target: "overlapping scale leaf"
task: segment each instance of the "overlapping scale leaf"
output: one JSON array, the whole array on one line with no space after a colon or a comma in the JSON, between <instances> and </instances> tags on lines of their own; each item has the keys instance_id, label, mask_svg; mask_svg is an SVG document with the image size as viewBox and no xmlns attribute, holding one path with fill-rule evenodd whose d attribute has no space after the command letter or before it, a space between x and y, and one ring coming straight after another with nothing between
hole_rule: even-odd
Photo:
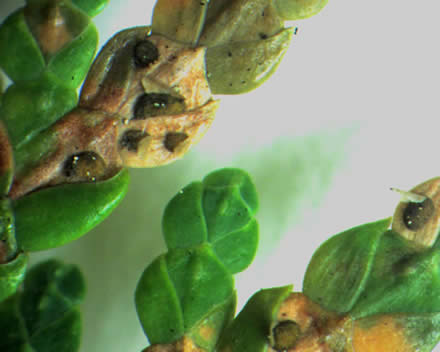
<instances>
[{"instance_id":1,"label":"overlapping scale leaf","mask_svg":"<svg viewBox=\"0 0 440 352\"><path fill-rule=\"evenodd\" d=\"M98 38L97 30L88 15L68 1L37 0L35 1L29 1L27 5L24 9L25 19L32 34L36 41L45 60L46 70L50 72L60 80L66 86L76 89L83 81L95 54Z\"/></svg>"},{"instance_id":2,"label":"overlapping scale leaf","mask_svg":"<svg viewBox=\"0 0 440 352\"><path fill-rule=\"evenodd\" d=\"M47 65L47 70L55 76L67 86L75 89L79 87L85 79L95 54L98 40L98 33L96 28L91 22L79 36L73 39L68 46L61 48L51 59Z\"/></svg>"},{"instance_id":3,"label":"overlapping scale leaf","mask_svg":"<svg viewBox=\"0 0 440 352\"><path fill-rule=\"evenodd\" d=\"M188 248L199 245L206 242L208 238L207 230L203 210L202 200L203 194L203 184L200 182L193 182L177 193L167 205L164 211L162 222L162 227L165 240L169 249L180 248Z\"/></svg>"},{"instance_id":4,"label":"overlapping scale leaf","mask_svg":"<svg viewBox=\"0 0 440 352\"><path fill-rule=\"evenodd\" d=\"M26 23L23 11L20 9L9 16L0 27L0 51L3 55L0 55L0 66L13 82L14 81L34 79L38 77L45 67L45 62L42 54Z\"/></svg>"},{"instance_id":5,"label":"overlapping scale leaf","mask_svg":"<svg viewBox=\"0 0 440 352\"><path fill-rule=\"evenodd\" d=\"M358 318L383 313L404 312L419 313L440 312L440 306L440 253L437 248L432 248L422 251L416 249L405 239L393 231L387 231L381 240L375 256L369 276L362 293L350 313L353 317Z\"/></svg>"},{"instance_id":6,"label":"overlapping scale leaf","mask_svg":"<svg viewBox=\"0 0 440 352\"><path fill-rule=\"evenodd\" d=\"M208 47L206 57L207 75L211 90L215 94L241 94L255 89L270 77L275 71L289 45L292 35L292 29L284 29L284 22L271 2L266 0L259 0L250 2L246 0L235 0L227 3L211 1L207 15L205 25L198 44Z\"/></svg>"},{"instance_id":7,"label":"overlapping scale leaf","mask_svg":"<svg viewBox=\"0 0 440 352\"><path fill-rule=\"evenodd\" d=\"M37 80L19 82L10 86L3 96L2 103L0 107L0 117L6 125L11 142L15 148L26 142L51 125L63 115L75 107L77 102L77 94L75 90L62 85L56 84L52 75L48 74L44 74Z\"/></svg>"},{"instance_id":8,"label":"overlapping scale leaf","mask_svg":"<svg viewBox=\"0 0 440 352\"><path fill-rule=\"evenodd\" d=\"M85 284L80 272L75 266L62 264L54 259L34 266L27 274L23 290L0 304L0 329L2 333L2 338L0 342L0 350L11 352L18 351L22 352L27 351L41 352L56 351L75 352L79 349L81 329L81 318L78 306L82 301L85 291Z\"/></svg>"},{"instance_id":9,"label":"overlapping scale leaf","mask_svg":"<svg viewBox=\"0 0 440 352\"><path fill-rule=\"evenodd\" d=\"M366 224L350 229L332 237L321 245L315 252L309 264L304 278L303 287L304 294L327 310L343 313L349 312L363 293L369 276L380 240L390 224L391 218Z\"/></svg>"},{"instance_id":10,"label":"overlapping scale leaf","mask_svg":"<svg viewBox=\"0 0 440 352\"><path fill-rule=\"evenodd\" d=\"M101 0L85 2L78 0L81 9L70 1L36 0L29 0L26 5L9 16L0 27L0 65L15 84L11 85L2 97L2 106L0 110L0 118L5 121L15 152L20 145L29 141L75 106L77 102L76 90L84 79L95 53L98 39L96 29L87 13L92 14L102 9L106 1ZM22 150L19 156L26 158L26 153L36 154L30 150ZM17 167L20 168L20 158L16 157Z\"/></svg>"},{"instance_id":11,"label":"overlapping scale leaf","mask_svg":"<svg viewBox=\"0 0 440 352\"><path fill-rule=\"evenodd\" d=\"M293 33L293 29L289 28L281 31L273 36L262 39L244 42L234 42L208 48L206 56L207 75L211 90L215 94L241 94L252 90L258 87L272 75L276 70L289 46L291 38Z\"/></svg>"},{"instance_id":12,"label":"overlapping scale leaf","mask_svg":"<svg viewBox=\"0 0 440 352\"><path fill-rule=\"evenodd\" d=\"M256 0L251 2L247 0L235 0L226 2L214 0L208 1L197 1L193 0L178 2L167 0L159 0L154 10L152 31L177 41L207 47L206 61L207 65L207 76L212 92L216 94L240 94L254 89L263 83L276 69L290 42L292 30L284 28L284 21L270 0Z\"/></svg>"},{"instance_id":13,"label":"overlapping scale leaf","mask_svg":"<svg viewBox=\"0 0 440 352\"><path fill-rule=\"evenodd\" d=\"M275 71L291 41L293 29L284 29L284 21L306 18L315 15L326 5L327 0L278 0L274 1L264 0L240 0L224 1L214 0L208 1L190 0L177 2L170 0L159 0L154 8L152 31L177 41L207 47L206 61L207 65L207 77L213 94L240 94L255 89L271 76Z\"/></svg>"},{"instance_id":14,"label":"overlapping scale leaf","mask_svg":"<svg viewBox=\"0 0 440 352\"><path fill-rule=\"evenodd\" d=\"M257 248L258 236L258 225L254 217L258 206L258 202L255 187L250 178L244 171L237 169L230 169L226 168L214 172L205 177L204 181L191 183L181 191L170 201L165 210L163 218L163 230L168 249L181 248L187 248L204 243L209 243L219 258L232 274L245 269L253 259Z\"/></svg>"},{"instance_id":15,"label":"overlapping scale leaf","mask_svg":"<svg viewBox=\"0 0 440 352\"><path fill-rule=\"evenodd\" d=\"M98 39L97 30L86 13L68 1L35 0L28 2L26 6L18 10L9 16L0 28L0 65L13 81L30 80L36 79L46 70L56 76L68 87L76 89L84 79L95 53ZM90 2L89 9L93 14L95 8L102 8L103 1Z\"/></svg>"},{"instance_id":16,"label":"overlapping scale leaf","mask_svg":"<svg viewBox=\"0 0 440 352\"><path fill-rule=\"evenodd\" d=\"M232 276L219 261L208 244L190 249L174 249L156 259L143 273L136 288L135 299L138 316L144 331L151 344L163 344L172 342L186 335L193 337L200 347L212 350L219 334L233 315L235 307L235 295Z\"/></svg>"},{"instance_id":17,"label":"overlapping scale leaf","mask_svg":"<svg viewBox=\"0 0 440 352\"><path fill-rule=\"evenodd\" d=\"M276 319L279 308L281 304L287 297L292 290L292 285L287 286L267 289L263 289L259 291L251 297L242 310L227 328L220 338L218 345L217 351L222 352L240 352L244 351L261 352L266 352L269 344L269 337L273 323Z\"/></svg>"},{"instance_id":18,"label":"overlapping scale leaf","mask_svg":"<svg viewBox=\"0 0 440 352\"><path fill-rule=\"evenodd\" d=\"M183 1L157 0L154 9L152 21L152 29L153 33L163 35L168 38L178 42L186 43L192 45L196 44L198 40L202 30L205 18L206 12L208 8L209 0L196 1L192 0Z\"/></svg>"},{"instance_id":19,"label":"overlapping scale leaf","mask_svg":"<svg viewBox=\"0 0 440 352\"><path fill-rule=\"evenodd\" d=\"M249 42L272 36L280 32L284 27L284 21L273 6L272 1L264 0L255 0L251 2L247 0L234 0L226 2L215 0L209 2L209 6L203 30L198 44L206 46L209 48L232 43L242 43Z\"/></svg>"},{"instance_id":20,"label":"overlapping scale leaf","mask_svg":"<svg viewBox=\"0 0 440 352\"><path fill-rule=\"evenodd\" d=\"M60 246L70 242L85 234L92 228L105 219L123 198L128 188L129 179L128 170L123 170L108 180L90 183L68 184L58 186L31 193L14 201L13 205L16 222L16 235L19 248L26 251L35 251L44 250Z\"/></svg>"},{"instance_id":21,"label":"overlapping scale leaf","mask_svg":"<svg viewBox=\"0 0 440 352\"><path fill-rule=\"evenodd\" d=\"M14 170L12 151L12 147L3 125L0 121L0 302L15 293L17 289L23 280L27 266L28 258L26 254L18 252L16 243L14 223L14 215L10 200L7 197L12 181L13 170Z\"/></svg>"},{"instance_id":22,"label":"overlapping scale leaf","mask_svg":"<svg viewBox=\"0 0 440 352\"><path fill-rule=\"evenodd\" d=\"M240 169L221 169L206 176L203 182L204 189L203 196L203 206L205 219L208 231L208 239L218 257L233 274L245 269L252 261L256 253L258 242L258 225L254 217L258 208L258 201L256 189L249 175Z\"/></svg>"}]
</instances>

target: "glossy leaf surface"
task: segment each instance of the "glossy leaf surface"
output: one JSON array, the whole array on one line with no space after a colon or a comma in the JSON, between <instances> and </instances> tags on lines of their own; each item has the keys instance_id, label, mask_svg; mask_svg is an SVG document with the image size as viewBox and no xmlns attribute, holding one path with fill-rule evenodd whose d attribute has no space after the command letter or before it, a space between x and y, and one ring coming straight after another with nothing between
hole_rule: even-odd
<instances>
[{"instance_id":1,"label":"glossy leaf surface","mask_svg":"<svg viewBox=\"0 0 440 352\"><path fill-rule=\"evenodd\" d=\"M105 219L123 198L127 190L129 179L128 170L123 170L113 177L105 181L92 183L67 184L37 191L16 200L13 204L16 218L16 235L19 248L28 251L44 250L60 246L78 238Z\"/></svg>"},{"instance_id":2,"label":"glossy leaf surface","mask_svg":"<svg viewBox=\"0 0 440 352\"><path fill-rule=\"evenodd\" d=\"M76 352L79 348L81 329L81 319L78 307L83 298L85 290L85 284L81 274L75 266L65 265L55 260L51 260L37 265L27 272L23 290L0 304L0 328L2 335L0 342L0 350L10 352L21 351L46 352L55 351Z\"/></svg>"},{"instance_id":3,"label":"glossy leaf surface","mask_svg":"<svg viewBox=\"0 0 440 352\"><path fill-rule=\"evenodd\" d=\"M0 28L0 51L3 55L0 55L0 66L10 78L13 81L35 79L43 70L45 66L45 62L42 54L25 21L23 11L19 10L10 15L3 23Z\"/></svg>"},{"instance_id":4,"label":"glossy leaf surface","mask_svg":"<svg viewBox=\"0 0 440 352\"><path fill-rule=\"evenodd\" d=\"M349 312L362 294L369 276L380 239L391 223L391 217L375 222L366 224L350 229L332 237L321 245L314 254L309 264L304 278L303 287L303 293L327 310L343 313Z\"/></svg>"},{"instance_id":5,"label":"glossy leaf surface","mask_svg":"<svg viewBox=\"0 0 440 352\"><path fill-rule=\"evenodd\" d=\"M20 253L17 257L6 263L0 264L0 302L4 300L15 293L19 286L25 278L26 267L27 268L28 257L25 253Z\"/></svg>"},{"instance_id":6,"label":"glossy leaf surface","mask_svg":"<svg viewBox=\"0 0 440 352\"><path fill-rule=\"evenodd\" d=\"M421 313L440 312L440 307L440 253L436 247L423 251L417 251L404 239L393 231L388 231L382 238L376 254L368 280L363 292L350 313L357 318L380 313L404 312Z\"/></svg>"},{"instance_id":7,"label":"glossy leaf surface","mask_svg":"<svg viewBox=\"0 0 440 352\"><path fill-rule=\"evenodd\" d=\"M203 186L202 182L193 182L177 193L166 206L162 220L162 227L164 236L168 249L181 248L187 248L207 242L208 238L206 223L204 216L202 200L203 198Z\"/></svg>"},{"instance_id":8,"label":"glossy leaf surface","mask_svg":"<svg viewBox=\"0 0 440 352\"><path fill-rule=\"evenodd\" d=\"M232 274L244 270L253 259L257 248L258 238L258 225L254 217L258 207L258 199L254 184L250 178L244 171L237 169L221 169L210 174L201 182L194 182L183 189L170 201L165 210L162 223L165 240L169 249L180 248L187 248L204 243L210 243L215 253Z\"/></svg>"},{"instance_id":9,"label":"glossy leaf surface","mask_svg":"<svg viewBox=\"0 0 440 352\"><path fill-rule=\"evenodd\" d=\"M235 305L235 294L232 277L226 269L219 261L208 245L189 249L175 249L157 258L143 273L136 289L135 299L138 316L144 330L151 344L173 342L186 334L193 335L208 348L213 339L204 340L200 328L208 323L204 320L216 318L207 325L211 328L222 329L226 317L231 316Z\"/></svg>"},{"instance_id":10,"label":"glossy leaf surface","mask_svg":"<svg viewBox=\"0 0 440 352\"><path fill-rule=\"evenodd\" d=\"M62 85L57 84L52 75L44 75L40 79L31 81L21 82L11 85L4 94L0 108L0 117L4 122L7 128L9 137L14 148L18 147L22 144L27 142L41 131L50 126L63 115L75 107L77 102L77 94L75 90Z\"/></svg>"},{"instance_id":11,"label":"glossy leaf surface","mask_svg":"<svg viewBox=\"0 0 440 352\"><path fill-rule=\"evenodd\" d=\"M54 75L65 85L75 89L81 85L86 76L95 54L98 40L98 33L96 28L91 22L79 36L73 39L69 45L60 49L48 63L47 70Z\"/></svg>"}]
</instances>

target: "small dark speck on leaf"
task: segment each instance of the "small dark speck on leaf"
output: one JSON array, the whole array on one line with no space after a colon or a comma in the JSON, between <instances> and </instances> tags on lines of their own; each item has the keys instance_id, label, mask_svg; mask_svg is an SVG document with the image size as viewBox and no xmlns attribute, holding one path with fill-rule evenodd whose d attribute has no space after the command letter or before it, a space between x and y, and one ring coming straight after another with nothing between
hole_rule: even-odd
<instances>
[{"instance_id":1,"label":"small dark speck on leaf","mask_svg":"<svg viewBox=\"0 0 440 352\"><path fill-rule=\"evenodd\" d=\"M268 38L267 34L263 33L259 33L259 37L263 40Z\"/></svg>"},{"instance_id":2,"label":"small dark speck on leaf","mask_svg":"<svg viewBox=\"0 0 440 352\"><path fill-rule=\"evenodd\" d=\"M232 57L232 52L229 51L228 54L229 57Z\"/></svg>"}]
</instances>

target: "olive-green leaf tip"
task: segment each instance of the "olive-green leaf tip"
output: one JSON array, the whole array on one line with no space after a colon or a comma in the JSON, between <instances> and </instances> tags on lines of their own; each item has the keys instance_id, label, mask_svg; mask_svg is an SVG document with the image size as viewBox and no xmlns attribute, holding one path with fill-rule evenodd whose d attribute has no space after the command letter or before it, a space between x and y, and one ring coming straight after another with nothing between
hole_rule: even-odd
<instances>
[{"instance_id":1,"label":"olive-green leaf tip","mask_svg":"<svg viewBox=\"0 0 440 352\"><path fill-rule=\"evenodd\" d=\"M256 213L258 209L258 197L256 188L249 174L242 170L237 168L225 168L214 171L206 176L203 181L203 185L206 190L213 189L234 187L238 188L241 196L250 209L252 214Z\"/></svg>"},{"instance_id":2,"label":"olive-green leaf tip","mask_svg":"<svg viewBox=\"0 0 440 352\"><path fill-rule=\"evenodd\" d=\"M294 20L305 19L313 16L317 14L325 7L329 0L275 0L274 3L278 13L284 20Z\"/></svg>"}]
</instances>

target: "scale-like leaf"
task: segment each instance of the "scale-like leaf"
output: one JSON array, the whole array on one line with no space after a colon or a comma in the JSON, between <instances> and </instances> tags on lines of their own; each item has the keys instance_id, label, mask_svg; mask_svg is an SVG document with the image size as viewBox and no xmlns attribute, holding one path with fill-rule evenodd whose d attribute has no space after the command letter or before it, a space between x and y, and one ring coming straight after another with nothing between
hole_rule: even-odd
<instances>
[{"instance_id":1,"label":"scale-like leaf","mask_svg":"<svg viewBox=\"0 0 440 352\"><path fill-rule=\"evenodd\" d=\"M436 247L420 251L413 247L409 241L393 231L387 231L382 238L376 253L369 276L362 293L350 313L355 318L365 317L376 314L400 312L427 313L440 311L440 275L440 253Z\"/></svg>"},{"instance_id":2,"label":"scale-like leaf","mask_svg":"<svg viewBox=\"0 0 440 352\"><path fill-rule=\"evenodd\" d=\"M75 352L79 350L81 330L81 318L78 306L84 297L85 289L85 284L79 269L72 265L65 265L53 259L39 264L29 270L26 276L23 289L0 304L0 350L11 352L54 352L58 351L69 352Z\"/></svg>"},{"instance_id":3,"label":"scale-like leaf","mask_svg":"<svg viewBox=\"0 0 440 352\"><path fill-rule=\"evenodd\" d=\"M257 250L258 238L258 224L254 217L258 207L258 199L254 184L248 175L243 170L226 168L214 172L206 176L202 182L194 182L183 189L170 201L165 210L162 223L165 240L169 249L180 248L188 248L208 242L218 257L231 273L236 273L243 270L251 263Z\"/></svg>"},{"instance_id":4,"label":"scale-like leaf","mask_svg":"<svg viewBox=\"0 0 440 352\"><path fill-rule=\"evenodd\" d=\"M27 251L45 250L63 245L77 239L106 218L124 197L128 188L129 178L128 171L124 169L112 178L104 181L87 183L69 184L44 189L17 199L13 204L15 214L17 243L20 249Z\"/></svg>"},{"instance_id":5,"label":"scale-like leaf","mask_svg":"<svg viewBox=\"0 0 440 352\"><path fill-rule=\"evenodd\" d=\"M164 344L172 342L186 335L194 336L203 347L211 349L216 340L215 336L219 334L235 308L235 294L232 276L219 261L209 246L205 245L191 249L175 249L159 257L145 270L140 279L137 287L135 297L137 313L145 333L151 344ZM212 336L205 338L202 327L209 328Z\"/></svg>"},{"instance_id":6,"label":"scale-like leaf","mask_svg":"<svg viewBox=\"0 0 440 352\"><path fill-rule=\"evenodd\" d=\"M304 294L327 310L343 313L349 312L360 296L366 284L381 236L385 233L391 222L391 218L358 226L334 236L322 244L315 252L309 264L304 278L303 287Z\"/></svg>"},{"instance_id":7,"label":"scale-like leaf","mask_svg":"<svg viewBox=\"0 0 440 352\"><path fill-rule=\"evenodd\" d=\"M278 11L279 15L285 20L293 20L304 19L315 15L323 9L326 4L327 4L328 0L274 0L273 2L275 7Z\"/></svg>"},{"instance_id":8,"label":"scale-like leaf","mask_svg":"<svg viewBox=\"0 0 440 352\"><path fill-rule=\"evenodd\" d=\"M221 336L217 350L220 352L266 352L269 344L269 337L273 323L276 319L279 307L292 290L292 285L287 286L260 290L251 297L242 310Z\"/></svg>"}]
</instances>

